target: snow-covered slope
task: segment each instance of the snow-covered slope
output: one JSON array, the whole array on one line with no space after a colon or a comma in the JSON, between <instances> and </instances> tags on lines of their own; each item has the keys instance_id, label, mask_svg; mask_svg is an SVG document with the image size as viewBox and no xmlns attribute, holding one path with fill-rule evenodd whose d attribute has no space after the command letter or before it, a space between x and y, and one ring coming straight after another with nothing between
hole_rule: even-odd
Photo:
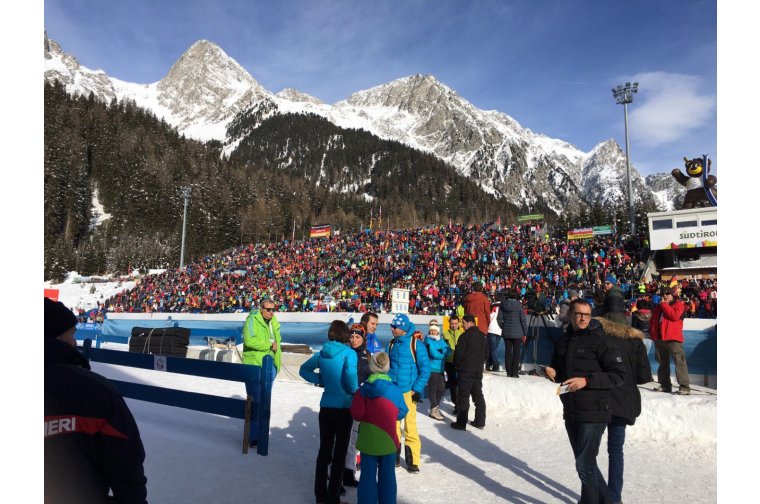
<instances>
[{"instance_id":1,"label":"snow-covered slope","mask_svg":"<svg viewBox=\"0 0 760 504\"><path fill-rule=\"evenodd\" d=\"M231 154L245 135L272 115L290 113L314 113L341 127L360 129L435 155L456 168L462 175L472 178L488 193L505 197L517 203L536 207L544 204L556 213L568 206L598 198L609 201L618 201L627 195L625 158L619 146L612 140L606 140L587 153L564 141L547 137L522 127L515 119L502 112L480 110L431 75L414 75L358 92L332 105L300 91L288 88L274 94L261 86L249 73L212 42L201 40L192 45L159 82L148 84L134 84L110 78L101 70L94 71L81 66L73 56L64 53L58 44L46 38L45 79L62 81L71 94L93 94L102 101L130 99L140 106L150 110L189 137L204 141L214 139L223 141L225 155ZM254 125L230 138L226 129L238 113L258 118ZM639 196L650 192L642 177L632 165L635 195Z\"/></svg>"}]
</instances>

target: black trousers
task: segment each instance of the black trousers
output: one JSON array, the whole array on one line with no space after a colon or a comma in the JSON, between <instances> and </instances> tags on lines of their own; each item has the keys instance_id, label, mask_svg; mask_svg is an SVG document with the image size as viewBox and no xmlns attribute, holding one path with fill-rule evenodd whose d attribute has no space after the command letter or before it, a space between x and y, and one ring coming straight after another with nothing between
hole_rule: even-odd
<instances>
[{"instance_id":1,"label":"black trousers","mask_svg":"<svg viewBox=\"0 0 760 504\"><path fill-rule=\"evenodd\" d=\"M505 367L507 372L507 376L512 377L518 377L520 362L520 351L522 340L520 339L504 338L505 346Z\"/></svg>"},{"instance_id":2,"label":"black trousers","mask_svg":"<svg viewBox=\"0 0 760 504\"><path fill-rule=\"evenodd\" d=\"M450 391L451 400L455 407L457 407L457 399L458 377L455 366L454 366L453 362L446 362L444 366L445 374L446 372L447 382L446 386Z\"/></svg>"},{"instance_id":3,"label":"black trousers","mask_svg":"<svg viewBox=\"0 0 760 504\"><path fill-rule=\"evenodd\" d=\"M429 395L431 409L434 407L438 407L443 397L445 389L445 382L443 373L431 372L428 384L428 397Z\"/></svg>"},{"instance_id":4,"label":"black trousers","mask_svg":"<svg viewBox=\"0 0 760 504\"><path fill-rule=\"evenodd\" d=\"M457 423L463 426L467 424L471 395L475 406L475 413L474 424L480 426L484 426L486 419L486 406L482 390L482 373L459 372L458 376L459 382L458 386Z\"/></svg>"},{"instance_id":5,"label":"black trousers","mask_svg":"<svg viewBox=\"0 0 760 504\"><path fill-rule=\"evenodd\" d=\"M327 504L338 504L340 500L340 491L344 470L345 460L353 421L348 408L330 408L322 407L319 412L320 448L317 456L314 489L316 502L323 502ZM329 483L328 480L328 466L329 468Z\"/></svg>"}]
</instances>

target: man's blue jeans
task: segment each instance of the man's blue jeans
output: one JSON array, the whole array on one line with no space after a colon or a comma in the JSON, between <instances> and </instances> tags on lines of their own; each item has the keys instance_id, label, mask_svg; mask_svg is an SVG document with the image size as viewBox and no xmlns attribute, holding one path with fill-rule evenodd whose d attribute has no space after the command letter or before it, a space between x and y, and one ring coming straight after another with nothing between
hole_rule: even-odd
<instances>
[{"instance_id":1,"label":"man's blue jeans","mask_svg":"<svg viewBox=\"0 0 760 504\"><path fill-rule=\"evenodd\" d=\"M608 443L609 465L608 477L610 496L613 503L621 502L624 476L624 455L623 448L625 440L625 434L626 424L624 420L618 417L613 417L612 422L608 424Z\"/></svg>"},{"instance_id":2,"label":"man's blue jeans","mask_svg":"<svg viewBox=\"0 0 760 504\"><path fill-rule=\"evenodd\" d=\"M576 469L582 484L580 504L607 504L611 502L608 488L603 476L600 471L596 460L603 434L608 423L595 423L577 422L570 420L565 420L565 426L575 458Z\"/></svg>"}]
</instances>

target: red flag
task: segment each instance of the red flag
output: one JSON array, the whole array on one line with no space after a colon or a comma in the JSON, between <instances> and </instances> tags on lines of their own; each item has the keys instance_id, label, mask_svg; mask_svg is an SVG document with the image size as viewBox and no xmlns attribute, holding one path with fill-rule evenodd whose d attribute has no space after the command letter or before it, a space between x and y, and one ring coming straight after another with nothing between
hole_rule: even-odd
<instances>
[{"instance_id":1,"label":"red flag","mask_svg":"<svg viewBox=\"0 0 760 504\"><path fill-rule=\"evenodd\" d=\"M497 225L499 229L500 231L501 229L501 220L500 213L497 220Z\"/></svg>"},{"instance_id":2,"label":"red flag","mask_svg":"<svg viewBox=\"0 0 760 504\"><path fill-rule=\"evenodd\" d=\"M450 217L449 219L449 224L448 226L450 230L452 226L452 221Z\"/></svg>"}]
</instances>

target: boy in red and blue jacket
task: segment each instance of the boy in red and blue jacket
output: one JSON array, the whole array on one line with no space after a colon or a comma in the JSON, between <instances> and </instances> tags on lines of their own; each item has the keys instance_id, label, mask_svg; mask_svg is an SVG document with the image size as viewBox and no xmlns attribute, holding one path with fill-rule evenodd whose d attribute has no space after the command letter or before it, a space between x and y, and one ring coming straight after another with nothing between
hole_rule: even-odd
<instances>
[{"instance_id":1,"label":"boy in red and blue jacket","mask_svg":"<svg viewBox=\"0 0 760 504\"><path fill-rule=\"evenodd\" d=\"M372 355L370 362L371 375L367 380L355 393L349 410L354 419L360 422L356 447L361 453L361 474L358 489L358 504L392 504L396 502L397 489L395 471L395 456L400 446L396 425L397 421L405 417L408 411L401 389L393 383L387 374L390 366L389 356L384 351Z\"/></svg>"}]
</instances>

